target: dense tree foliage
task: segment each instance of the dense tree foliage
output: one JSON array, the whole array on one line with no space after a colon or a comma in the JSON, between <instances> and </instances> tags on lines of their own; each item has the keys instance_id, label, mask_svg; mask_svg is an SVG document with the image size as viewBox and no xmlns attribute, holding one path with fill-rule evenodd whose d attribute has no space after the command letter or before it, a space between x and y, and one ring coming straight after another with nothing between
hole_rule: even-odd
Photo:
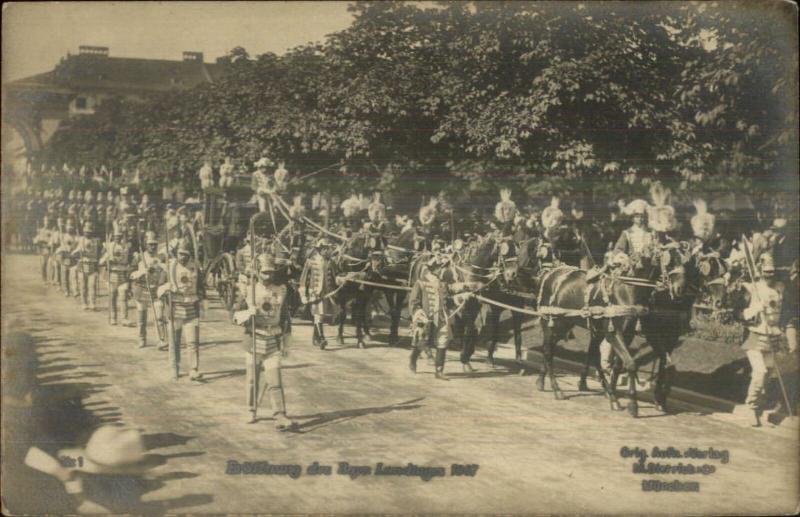
<instances>
[{"instance_id":1,"label":"dense tree foliage","mask_svg":"<svg viewBox=\"0 0 800 517\"><path fill-rule=\"evenodd\" d=\"M505 184L525 188L531 195L574 191L641 192L654 177L677 188L751 186L753 182L797 189L797 63L795 14L787 4L771 3L449 2L431 6L385 2L357 2L350 7L355 19L349 28L329 36L325 42L292 49L283 55L265 54L253 58L238 47L225 58L226 76L213 84L140 102L118 101L104 103L94 116L75 119L56 135L43 157L55 163L65 161L141 169L152 178L172 181L192 178L204 159L220 160L227 155L250 164L264 154L286 162L288 168L302 175L333 163L337 185L371 185L376 188L481 191Z\"/></svg>"}]
</instances>

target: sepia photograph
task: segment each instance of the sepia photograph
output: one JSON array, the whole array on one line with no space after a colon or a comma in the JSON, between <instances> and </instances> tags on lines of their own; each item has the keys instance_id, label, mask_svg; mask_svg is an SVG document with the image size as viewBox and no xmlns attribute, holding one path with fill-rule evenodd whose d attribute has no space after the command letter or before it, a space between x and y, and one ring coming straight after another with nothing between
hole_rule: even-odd
<instances>
[{"instance_id":1,"label":"sepia photograph","mask_svg":"<svg viewBox=\"0 0 800 517\"><path fill-rule=\"evenodd\" d=\"M495 1L9 2L2 4L2 253L0 260L2 399L0 496L3 515L717 515L790 515L800 513L800 305L800 175L798 99L798 6L786 0L670 1L507 1Z\"/></svg>"}]
</instances>

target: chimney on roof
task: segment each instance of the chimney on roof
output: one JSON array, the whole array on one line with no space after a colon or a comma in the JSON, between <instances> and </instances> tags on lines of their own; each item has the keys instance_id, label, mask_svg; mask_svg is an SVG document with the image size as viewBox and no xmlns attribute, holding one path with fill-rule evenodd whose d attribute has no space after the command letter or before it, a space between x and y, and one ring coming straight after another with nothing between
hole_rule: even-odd
<instances>
[{"instance_id":1,"label":"chimney on roof","mask_svg":"<svg viewBox=\"0 0 800 517\"><path fill-rule=\"evenodd\" d=\"M187 61L202 62L204 61L204 57L202 52L184 51L183 54L183 61Z\"/></svg>"},{"instance_id":2,"label":"chimney on roof","mask_svg":"<svg viewBox=\"0 0 800 517\"><path fill-rule=\"evenodd\" d=\"M79 48L79 55L92 55L104 57L108 57L109 53L109 47L100 46L96 46L81 45Z\"/></svg>"}]
</instances>

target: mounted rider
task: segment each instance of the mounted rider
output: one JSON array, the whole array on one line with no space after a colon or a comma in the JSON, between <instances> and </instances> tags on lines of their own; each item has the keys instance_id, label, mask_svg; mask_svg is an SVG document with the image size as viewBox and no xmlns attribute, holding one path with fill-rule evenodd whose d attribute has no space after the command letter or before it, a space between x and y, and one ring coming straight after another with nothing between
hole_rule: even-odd
<instances>
[{"instance_id":1,"label":"mounted rider","mask_svg":"<svg viewBox=\"0 0 800 517\"><path fill-rule=\"evenodd\" d=\"M670 189L663 186L660 182L656 181L651 185L650 192L654 205L648 207L648 225L654 233L654 239L656 247L662 246L675 243L676 241L672 234L678 227L675 210L669 203L671 193Z\"/></svg>"},{"instance_id":2,"label":"mounted rider","mask_svg":"<svg viewBox=\"0 0 800 517\"><path fill-rule=\"evenodd\" d=\"M500 194L501 200L495 204L493 225L499 232L502 237L510 237L513 232L515 219L518 214L516 204L511 199L511 189L500 189Z\"/></svg>"},{"instance_id":3,"label":"mounted rider","mask_svg":"<svg viewBox=\"0 0 800 517\"><path fill-rule=\"evenodd\" d=\"M275 180L267 174L267 168L273 165L273 161L266 157L263 157L254 163L255 170L252 175L251 182L251 186L257 201L260 212L267 212L268 199L272 193L276 191Z\"/></svg>"},{"instance_id":4,"label":"mounted rider","mask_svg":"<svg viewBox=\"0 0 800 517\"><path fill-rule=\"evenodd\" d=\"M543 239L538 253L543 266L547 267L564 263L574 266L578 265L582 253L580 243L574 229L565 223L565 216L560 207L560 201L559 197L553 197L549 206L543 210L541 218L543 231L542 235Z\"/></svg>"},{"instance_id":5,"label":"mounted rider","mask_svg":"<svg viewBox=\"0 0 800 517\"><path fill-rule=\"evenodd\" d=\"M431 198L427 204L420 208L418 216L420 224L417 230L418 239L415 239L415 249L419 251L425 249L430 250L433 240L438 236L439 232L436 223L438 213L437 209L438 205L438 198Z\"/></svg>"},{"instance_id":6,"label":"mounted rider","mask_svg":"<svg viewBox=\"0 0 800 517\"><path fill-rule=\"evenodd\" d=\"M614 248L614 252L621 252L631 259L634 271L641 271L650 266L655 246L655 235L644 225L649 204L640 198L632 201L625 206L624 213L632 218L632 225L622 232Z\"/></svg>"},{"instance_id":7,"label":"mounted rider","mask_svg":"<svg viewBox=\"0 0 800 517\"><path fill-rule=\"evenodd\" d=\"M343 201L340 206L344 220L345 227L350 234L355 234L361 230L362 226L360 219L360 213L362 209L362 202L354 192L351 196Z\"/></svg>"},{"instance_id":8,"label":"mounted rider","mask_svg":"<svg viewBox=\"0 0 800 517\"><path fill-rule=\"evenodd\" d=\"M365 224L365 229L367 233L368 247L373 250L385 250L387 242L386 235L388 231L386 216L386 207L381 201L381 197L379 192L374 192L373 201L369 204L367 212L369 221Z\"/></svg>"}]
</instances>

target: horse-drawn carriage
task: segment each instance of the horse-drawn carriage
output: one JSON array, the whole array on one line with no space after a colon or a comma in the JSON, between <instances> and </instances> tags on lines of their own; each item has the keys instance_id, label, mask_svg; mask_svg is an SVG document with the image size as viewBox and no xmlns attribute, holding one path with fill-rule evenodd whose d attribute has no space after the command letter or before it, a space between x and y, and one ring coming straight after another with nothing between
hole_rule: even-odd
<instances>
[{"instance_id":1,"label":"horse-drawn carriage","mask_svg":"<svg viewBox=\"0 0 800 517\"><path fill-rule=\"evenodd\" d=\"M248 233L250 218L259 211L257 206L241 196L233 196L231 191L224 193L216 189L208 189L204 194L202 211L203 215L201 226L202 242L201 261L204 278L207 284L215 287L223 304L228 310L232 309L236 300L236 286L241 265L236 260L237 251L244 241Z\"/></svg>"}]
</instances>

